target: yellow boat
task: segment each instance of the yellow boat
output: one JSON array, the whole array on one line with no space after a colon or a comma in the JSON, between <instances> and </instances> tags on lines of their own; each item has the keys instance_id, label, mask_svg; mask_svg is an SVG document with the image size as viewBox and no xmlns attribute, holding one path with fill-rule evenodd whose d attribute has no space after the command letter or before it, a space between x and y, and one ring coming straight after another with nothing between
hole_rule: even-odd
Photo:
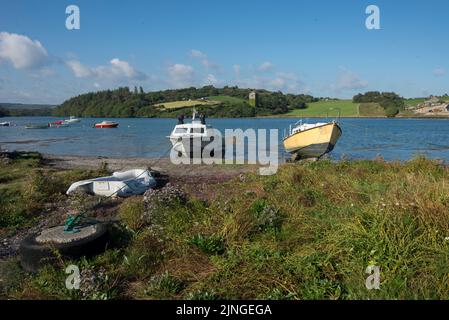
<instances>
[{"instance_id":1,"label":"yellow boat","mask_svg":"<svg viewBox=\"0 0 449 320\"><path fill-rule=\"evenodd\" d=\"M331 122L325 123L307 124L297 123L293 129L290 126L289 134L283 140L284 147L286 151L292 154L292 159L295 160L310 158L319 158L325 154L331 152L335 146L342 133L343 132L335 120Z\"/></svg>"}]
</instances>

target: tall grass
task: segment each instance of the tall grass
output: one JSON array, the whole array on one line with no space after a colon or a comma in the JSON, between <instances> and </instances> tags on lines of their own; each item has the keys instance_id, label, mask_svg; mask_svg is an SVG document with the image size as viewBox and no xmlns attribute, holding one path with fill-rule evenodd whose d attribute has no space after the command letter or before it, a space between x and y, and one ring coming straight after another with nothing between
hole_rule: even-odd
<instances>
[{"instance_id":1,"label":"tall grass","mask_svg":"<svg viewBox=\"0 0 449 320\"><path fill-rule=\"evenodd\" d=\"M120 281L111 298L180 299L447 299L449 293L449 168L421 157L408 162L360 161L320 162L283 165L275 176L262 176L252 174L215 186L217 197L212 201L206 202L191 198L186 201L170 201L165 207L162 202L155 206L141 205L142 198L136 197L124 202L120 212L132 235L129 241L85 263L95 270L100 269ZM365 285L366 269L370 265L380 266L380 290L368 290ZM10 296L21 297L31 285L35 296L39 277L49 280L48 269L44 275L32 276ZM49 295L48 288L59 288L65 284L53 284L41 289L43 297ZM112 291L109 285L104 292Z\"/></svg>"}]
</instances>

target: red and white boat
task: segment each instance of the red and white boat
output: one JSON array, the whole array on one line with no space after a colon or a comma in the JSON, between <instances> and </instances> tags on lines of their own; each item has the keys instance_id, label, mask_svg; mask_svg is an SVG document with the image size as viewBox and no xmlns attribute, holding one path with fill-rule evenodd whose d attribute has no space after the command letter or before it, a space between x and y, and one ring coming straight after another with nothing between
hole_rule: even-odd
<instances>
[{"instance_id":1,"label":"red and white boat","mask_svg":"<svg viewBox=\"0 0 449 320\"><path fill-rule=\"evenodd\" d=\"M119 124L117 122L109 121L103 121L100 123L98 123L93 126L96 128L114 128L118 127Z\"/></svg>"},{"instance_id":2,"label":"red and white boat","mask_svg":"<svg viewBox=\"0 0 449 320\"><path fill-rule=\"evenodd\" d=\"M59 121L52 122L47 125L50 127L66 127L70 125L63 120L57 120Z\"/></svg>"}]
</instances>

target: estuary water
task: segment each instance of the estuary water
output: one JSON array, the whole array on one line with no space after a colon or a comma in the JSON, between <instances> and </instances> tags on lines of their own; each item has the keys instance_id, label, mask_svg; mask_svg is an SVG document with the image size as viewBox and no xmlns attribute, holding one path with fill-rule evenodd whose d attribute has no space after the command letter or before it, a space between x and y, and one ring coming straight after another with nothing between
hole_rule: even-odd
<instances>
[{"instance_id":1,"label":"estuary water","mask_svg":"<svg viewBox=\"0 0 449 320\"><path fill-rule=\"evenodd\" d=\"M170 143L167 137L177 123L177 119L153 119L131 118L109 119L119 122L119 127L115 129L93 129L92 125L107 119L83 118L81 122L64 128L32 129L25 129L25 124L46 124L60 119L49 117L8 117L1 120L14 122L17 126L7 127L0 127L0 148L10 150L37 151L48 154L63 155L117 157L165 157L169 155ZM334 150L329 156L333 159L372 159L379 155L388 160L407 160L418 155L424 155L430 158L437 158L449 161L449 119L383 119L348 118L339 120L343 133ZM278 129L279 152L281 159L286 157L281 143L284 133L290 125L299 120L292 118L245 118L241 119L207 119L207 122L224 133L225 129ZM303 118L303 122L313 123L326 121L329 119L309 119Z\"/></svg>"}]
</instances>

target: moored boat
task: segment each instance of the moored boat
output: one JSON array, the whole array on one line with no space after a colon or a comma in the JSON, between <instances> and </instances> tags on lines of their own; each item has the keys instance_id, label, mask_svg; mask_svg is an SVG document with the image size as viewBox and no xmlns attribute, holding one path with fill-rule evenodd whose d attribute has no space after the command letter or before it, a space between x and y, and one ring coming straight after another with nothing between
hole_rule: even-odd
<instances>
[{"instance_id":1,"label":"moored boat","mask_svg":"<svg viewBox=\"0 0 449 320\"><path fill-rule=\"evenodd\" d=\"M68 124L77 123L81 122L82 121L74 116L70 116L70 118L69 119L65 119L64 122Z\"/></svg>"},{"instance_id":2,"label":"moored boat","mask_svg":"<svg viewBox=\"0 0 449 320\"><path fill-rule=\"evenodd\" d=\"M100 123L98 123L93 126L96 128L114 128L118 127L119 123L111 121L103 121Z\"/></svg>"},{"instance_id":3,"label":"moored boat","mask_svg":"<svg viewBox=\"0 0 449 320\"><path fill-rule=\"evenodd\" d=\"M215 139L216 131L211 125L206 125L204 115L200 116L199 121L196 117L197 111L194 109L191 123L184 123L184 117L183 115L178 118L178 123L168 137L172 145L172 149L176 152L179 157L201 158L202 152L205 146ZM222 153L225 145L222 139ZM214 157L213 150L209 156ZM198 147L198 151L194 149Z\"/></svg>"},{"instance_id":4,"label":"moored boat","mask_svg":"<svg viewBox=\"0 0 449 320\"><path fill-rule=\"evenodd\" d=\"M11 126L11 122L0 122L0 126Z\"/></svg>"},{"instance_id":5,"label":"moored boat","mask_svg":"<svg viewBox=\"0 0 449 320\"><path fill-rule=\"evenodd\" d=\"M25 129L45 129L49 128L49 126L47 123L46 125L40 124L29 124L25 126Z\"/></svg>"},{"instance_id":6,"label":"moored boat","mask_svg":"<svg viewBox=\"0 0 449 320\"><path fill-rule=\"evenodd\" d=\"M59 128L60 127L67 127L70 125L64 121L66 120L57 120L59 121L52 122L47 125L50 127L55 127Z\"/></svg>"},{"instance_id":7,"label":"moored boat","mask_svg":"<svg viewBox=\"0 0 449 320\"><path fill-rule=\"evenodd\" d=\"M289 133L283 140L284 147L286 151L292 154L292 159L296 160L312 158L319 158L333 150L342 133L342 130L336 121L333 121L325 123L317 123L313 124L305 123L296 123L294 127L289 129Z\"/></svg>"}]
</instances>

